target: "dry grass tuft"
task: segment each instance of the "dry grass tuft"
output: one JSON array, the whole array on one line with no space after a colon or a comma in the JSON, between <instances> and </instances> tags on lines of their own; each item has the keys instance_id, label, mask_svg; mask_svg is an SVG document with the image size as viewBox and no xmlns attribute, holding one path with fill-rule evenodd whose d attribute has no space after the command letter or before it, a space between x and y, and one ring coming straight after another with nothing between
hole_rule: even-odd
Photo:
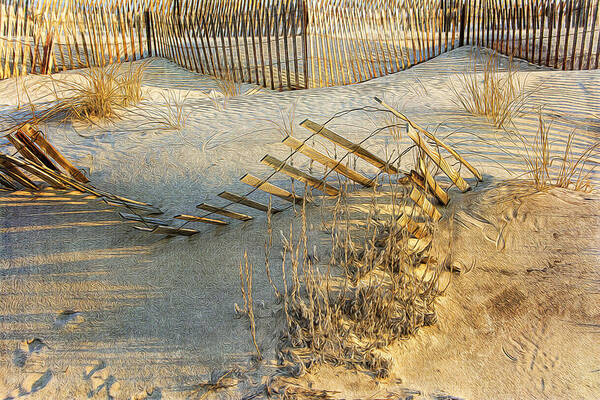
<instances>
[{"instance_id":1,"label":"dry grass tuft","mask_svg":"<svg viewBox=\"0 0 600 400\"><path fill-rule=\"evenodd\" d=\"M588 192L593 189L590 181L590 177L596 166L588 168L587 164L593 156L597 155L600 148L600 141L598 140L591 144L583 145L584 151L578 156L574 156L572 150L575 131L570 132L560 157L552 156L552 144L549 139L551 124L544 121L542 111L538 110L538 132L532 140L515 130L511 132L522 142L525 153L523 157L527 174L532 180L537 190L545 190L551 187L559 187Z\"/></svg>"},{"instance_id":2,"label":"dry grass tuft","mask_svg":"<svg viewBox=\"0 0 600 400\"><path fill-rule=\"evenodd\" d=\"M165 106L153 108L149 111L144 109L143 114L148 121L150 125L155 126L169 130L179 131L184 129L190 114L185 111L186 103L189 95L189 91L184 95L178 92L169 91L168 95L161 93Z\"/></svg>"},{"instance_id":3,"label":"dry grass tuft","mask_svg":"<svg viewBox=\"0 0 600 400\"><path fill-rule=\"evenodd\" d=\"M34 111L29 123L38 123L58 119L62 121L73 120L95 123L102 121L118 119L123 111L128 107L138 104L142 99L142 91L143 73L147 64L143 63L136 66L130 64L126 69L119 64L114 64L104 67L92 67L83 71L78 75L81 79L76 81L70 80L60 80L50 77L46 81L27 88L27 92L38 90L44 87L49 88L56 100L49 103L39 112Z\"/></svg>"},{"instance_id":4,"label":"dry grass tuft","mask_svg":"<svg viewBox=\"0 0 600 400\"><path fill-rule=\"evenodd\" d=\"M433 324L436 320L433 301L442 293L438 280L440 268L421 255L426 246L419 251L412 250L415 241L399 223L402 215L408 216L402 206L382 224L374 221L378 208L374 192L367 219L363 247L359 249L351 233L350 211L345 193L339 196L333 212L331 232L332 246L331 258L327 266L319 268L316 255L310 255L307 233L306 210L304 204L301 212L302 222L300 237L295 240L292 225L288 236L282 235L283 247L282 277L282 312L285 316L285 323L278 349L279 364L284 371L293 376L300 376L315 363L325 363L356 368L370 373L379 378L388 377L392 361L384 354L387 345L416 333L421 327ZM408 198L408 188L395 183L391 186L392 202L405 205ZM425 215L421 216L426 227L431 226ZM416 267L423 266L421 273L416 273Z\"/></svg>"},{"instance_id":5,"label":"dry grass tuft","mask_svg":"<svg viewBox=\"0 0 600 400\"><path fill-rule=\"evenodd\" d=\"M216 95L209 95L209 98L213 104L216 109L220 111L226 109L227 105L228 99L239 96L243 95L242 89L242 85L234 80L234 78L230 72L228 71L219 78L214 78L215 82L217 86Z\"/></svg>"},{"instance_id":6,"label":"dry grass tuft","mask_svg":"<svg viewBox=\"0 0 600 400\"><path fill-rule=\"evenodd\" d=\"M473 56L471 60L469 70L458 76L458 87L453 83L449 86L454 94L453 102L473 115L485 116L488 121L498 128L509 125L514 117L519 115L525 108L528 100L534 92L534 88L528 88L525 80L521 80L517 77L511 59L507 73L499 73L499 58L497 53L493 52L486 59L482 71L478 66L478 55Z\"/></svg>"},{"instance_id":7,"label":"dry grass tuft","mask_svg":"<svg viewBox=\"0 0 600 400\"><path fill-rule=\"evenodd\" d=\"M240 310L236 303L236 311L240 314L244 314L248 316L252 341L256 351L257 360L262 360L262 355L256 339L256 325L254 313L254 307L252 291L253 285L253 268L248 260L247 253L244 251L244 262L239 262L239 269L241 285L241 292L244 303L244 310Z\"/></svg>"}]
</instances>

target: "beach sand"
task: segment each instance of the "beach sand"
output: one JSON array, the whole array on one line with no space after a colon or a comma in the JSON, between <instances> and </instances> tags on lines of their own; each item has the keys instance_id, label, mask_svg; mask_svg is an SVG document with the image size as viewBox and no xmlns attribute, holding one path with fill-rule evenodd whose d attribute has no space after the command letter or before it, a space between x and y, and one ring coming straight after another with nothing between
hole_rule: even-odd
<instances>
[{"instance_id":1,"label":"beach sand","mask_svg":"<svg viewBox=\"0 0 600 400\"><path fill-rule=\"evenodd\" d=\"M391 121L389 114L378 111L373 96L383 97L417 123L442 137L482 173L485 181L479 185L463 170L475 190L462 194L454 187L433 247L443 249L452 237L452 257L473 268L467 273L453 274L451 284L437 306L438 323L387 349L394 361L391 378L380 382L365 373L320 365L298 381L302 386L339 391L338 398L385 398L390 392L427 399L432 398L596 398L600 396L600 374L597 367L599 312L600 195L557 189L535 194L523 179L523 144L479 117L469 115L453 102L451 86L467 68L472 48L464 47L402 72L356 85L278 93L245 85L240 96L220 99L214 80L189 72L164 59L151 59L143 88L147 99L111 125L91 126L49 123L42 127L49 141L86 172L97 188L159 206L167 219L177 214L203 214L194 207L199 203L226 204L216 195L224 190L244 194L250 189L238 180L246 172L263 178L272 172L258 161L267 153L282 159L288 155L281 126L302 140L310 133L297 125L306 118L322 124L336 116L327 126L356 143ZM26 395L31 399L64 398L189 398L202 393L197 385L210 379L212 373L238 366L245 374L233 386L210 395L214 398L240 398L253 392L263 378L276 372L275 346L281 317L264 270L265 214L236 206L234 210L250 214L256 219L223 227L188 225L202 232L189 238L169 238L133 230L139 223L122 221L116 209L81 193L47 189L40 192L0 192L0 399ZM536 108L543 105L546 118L553 118L550 135L557 156L572 130L576 130L573 152L577 155L600 137L600 73L596 71L553 71L516 61L517 75L535 90L528 102L529 112L513 121L526 138L533 138L537 130ZM258 340L266 359L258 367L252 359L254 349L246 320L237 318L233 304L242 302L238 266L245 250L254 268L254 298ZM320 197L308 210L310 247L325 261L331 245L322 224L333 204ZM179 131L163 129L157 121L151 121L153 110L165 110L168 96L185 99L186 127ZM0 81L0 114L8 126L24 98L15 79ZM297 208L273 215L274 245L270 265L281 265L281 237L299 217ZM411 144L405 136L398 147L391 131L383 130L362 145L385 159ZM320 176L324 170L301 156L294 156L294 166ZM370 200L368 192L357 188L352 197L361 211ZM377 169L361 161L352 160L352 167L371 177ZM315 139L311 146L334 155L341 150ZM290 189L290 180L279 174L269 181ZM76 79L76 71L52 76L56 79ZM406 155L400 164L408 169L415 159ZM257 192L251 198L266 203L267 196ZM596 171L590 177L597 186L600 177ZM274 281L281 282L281 274L274 268ZM597 154L591 157L591 166L600 162ZM31 76L29 84L46 78ZM287 206L274 199L275 207Z\"/></svg>"}]
</instances>

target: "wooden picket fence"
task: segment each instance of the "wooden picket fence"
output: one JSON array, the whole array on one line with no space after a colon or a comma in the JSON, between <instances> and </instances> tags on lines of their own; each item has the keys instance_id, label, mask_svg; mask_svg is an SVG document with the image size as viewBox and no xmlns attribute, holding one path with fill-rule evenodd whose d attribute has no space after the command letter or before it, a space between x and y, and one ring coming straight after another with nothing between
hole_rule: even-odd
<instances>
[{"instance_id":1,"label":"wooden picket fence","mask_svg":"<svg viewBox=\"0 0 600 400\"><path fill-rule=\"evenodd\" d=\"M0 79L34 73L42 74L158 56L165 57L188 69L236 82L249 82L273 89L283 90L351 84L400 71L463 45L476 45L494 49L501 53L537 64L566 70L598 68L600 49L599 0L227 0L0 0Z\"/></svg>"},{"instance_id":2,"label":"wooden picket fence","mask_svg":"<svg viewBox=\"0 0 600 400\"><path fill-rule=\"evenodd\" d=\"M481 0L466 0L461 11L462 19L460 44L472 44L494 49L503 54L523 59L535 64L566 70L597 69L600 51L600 28L598 18L600 0L501 0L492 2Z\"/></svg>"},{"instance_id":3,"label":"wooden picket fence","mask_svg":"<svg viewBox=\"0 0 600 400\"><path fill-rule=\"evenodd\" d=\"M3 0L0 5L0 78L30 74L45 74L92 66L103 66L111 63L136 60L148 56L144 15L147 4L131 2L127 3L117 0L112 2L60 0L43 1L19 0Z\"/></svg>"}]
</instances>

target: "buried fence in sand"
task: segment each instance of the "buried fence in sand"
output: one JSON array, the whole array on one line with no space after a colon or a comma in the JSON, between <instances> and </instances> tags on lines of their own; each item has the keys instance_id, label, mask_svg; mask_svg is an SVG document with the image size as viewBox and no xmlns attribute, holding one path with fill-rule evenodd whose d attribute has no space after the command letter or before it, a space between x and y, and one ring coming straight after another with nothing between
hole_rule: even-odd
<instances>
[{"instance_id":1,"label":"buried fence in sand","mask_svg":"<svg viewBox=\"0 0 600 400\"><path fill-rule=\"evenodd\" d=\"M292 204L301 205L311 202L306 192L304 196L295 193L294 187L288 190L268 182L275 174L282 173L305 185L305 189L315 189L329 196L337 196L344 192L325 180L333 172L363 187L378 186L377 179L382 172L391 176L404 175L397 181L411 185L410 199L436 223L442 215L428 197L434 198L442 207L449 203L449 195L438 183L427 165L431 161L437 169L445 174L457 188L464 192L470 189L469 185L438 151L443 148L479 181L483 180L482 175L452 148L380 99L374 98L387 111L406 124L407 133L420 153L414 170L408 172L399 170L394 164L396 160L384 160L363 147L363 142L355 143L308 119L299 124L312 133L304 142L289 135L281 142L293 151L284 161L266 154L260 161L274 170L265 178L259 178L247 173L239 180L253 188L243 195L223 191L218 196L229 202L223 206L215 206L204 203L197 205L199 209L207 212L203 215L177 214L172 220L152 217L163 212L150 204L129 199L102 191L89 184L89 180L46 140L42 133L27 123L6 137L22 158L18 158L0 153L0 186L4 190L17 190L21 187L30 190L39 190L39 185L34 180L40 180L57 189L71 189L100 198L109 205L126 208L130 213L119 213L124 220L142 222L145 226L134 227L142 231L158 234L192 236L200 231L185 227L191 222L222 226L230 223L226 220L212 218L215 214L233 220L250 221L253 217L230 209L232 205L238 205L265 212L269 215L283 210L254 201L249 196L259 190ZM328 172L320 179L291 166L287 161L297 152L324 166ZM338 159L322 153L306 144L316 135L326 139L346 152ZM378 168L379 174L370 179L344 163L351 154ZM414 221L410 215L403 215L397 222L419 241L427 237L423 223ZM174 226L174 221L186 221L178 226Z\"/></svg>"},{"instance_id":2,"label":"buried fence in sand","mask_svg":"<svg viewBox=\"0 0 600 400\"><path fill-rule=\"evenodd\" d=\"M42 74L140 59L152 56L165 57L190 70L238 82L249 82L278 90L352 84L399 71L462 45L472 44L492 48L504 54L524 59L536 64L568 70L598 68L600 49L599 0L508 0L499 2L482 0L380 0L376 1L330 0L183 1L177 0L109 1L60 0L56 1L0 0L0 78L30 74Z\"/></svg>"}]
</instances>

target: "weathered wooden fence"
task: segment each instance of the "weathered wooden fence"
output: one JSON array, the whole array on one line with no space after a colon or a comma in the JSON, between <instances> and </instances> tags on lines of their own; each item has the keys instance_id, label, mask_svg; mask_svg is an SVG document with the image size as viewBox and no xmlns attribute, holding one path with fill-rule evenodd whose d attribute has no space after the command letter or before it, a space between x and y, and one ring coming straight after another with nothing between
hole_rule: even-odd
<instances>
[{"instance_id":1,"label":"weathered wooden fence","mask_svg":"<svg viewBox=\"0 0 600 400\"><path fill-rule=\"evenodd\" d=\"M233 0L48 0L0 0L0 78L36 73L43 74L90 66L97 66L155 56L166 57L188 69L237 82L250 82L279 90L350 84L397 72L459 46L470 44L492 48L501 53L542 65L570 70L597 68L600 51L599 0Z\"/></svg>"},{"instance_id":2,"label":"weathered wooden fence","mask_svg":"<svg viewBox=\"0 0 600 400\"><path fill-rule=\"evenodd\" d=\"M462 22L460 44L472 44L492 48L503 54L527 60L535 64L568 70L581 69L597 69L600 50L600 28L598 18L600 4L599 0L466 0L461 7Z\"/></svg>"},{"instance_id":3,"label":"weathered wooden fence","mask_svg":"<svg viewBox=\"0 0 600 400\"><path fill-rule=\"evenodd\" d=\"M166 57L189 69L238 82L252 82L273 89L289 89L306 87L305 77L306 73L304 60L308 57L306 46L306 17L307 9L303 0L286 0L224 1L206 0L208 1L165 2L153 4L148 13L151 22L148 34L152 39L149 44L154 47L152 54Z\"/></svg>"}]
</instances>

